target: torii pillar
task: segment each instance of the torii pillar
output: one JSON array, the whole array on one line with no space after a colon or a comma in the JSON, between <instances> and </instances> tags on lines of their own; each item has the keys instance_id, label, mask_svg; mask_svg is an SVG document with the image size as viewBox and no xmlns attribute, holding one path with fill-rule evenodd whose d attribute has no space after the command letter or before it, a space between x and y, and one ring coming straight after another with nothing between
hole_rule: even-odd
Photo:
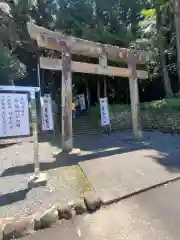
<instances>
[{"instance_id":1,"label":"torii pillar","mask_svg":"<svg viewBox=\"0 0 180 240\"><path fill-rule=\"evenodd\" d=\"M128 67L130 70L129 82L130 94L131 104L132 120L132 124L134 137L138 140L141 140L143 136L142 132L141 123L140 110L139 99L138 80L137 76L136 63L135 56L134 56L130 53L129 57L128 58Z\"/></svg>"},{"instance_id":2,"label":"torii pillar","mask_svg":"<svg viewBox=\"0 0 180 240\"><path fill-rule=\"evenodd\" d=\"M71 63L71 52L67 45L63 43L62 54L62 90L61 94L62 112L62 151L68 152L72 150L73 146L73 142L72 125L72 82Z\"/></svg>"}]
</instances>

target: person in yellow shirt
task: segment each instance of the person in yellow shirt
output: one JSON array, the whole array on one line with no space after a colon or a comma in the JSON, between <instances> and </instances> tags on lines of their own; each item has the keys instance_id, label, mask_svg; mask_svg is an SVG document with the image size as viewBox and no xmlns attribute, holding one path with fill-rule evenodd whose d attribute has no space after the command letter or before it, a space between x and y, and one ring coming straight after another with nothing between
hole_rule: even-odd
<instances>
[{"instance_id":1,"label":"person in yellow shirt","mask_svg":"<svg viewBox=\"0 0 180 240\"><path fill-rule=\"evenodd\" d=\"M76 118L76 105L73 101L72 106L72 118Z\"/></svg>"}]
</instances>

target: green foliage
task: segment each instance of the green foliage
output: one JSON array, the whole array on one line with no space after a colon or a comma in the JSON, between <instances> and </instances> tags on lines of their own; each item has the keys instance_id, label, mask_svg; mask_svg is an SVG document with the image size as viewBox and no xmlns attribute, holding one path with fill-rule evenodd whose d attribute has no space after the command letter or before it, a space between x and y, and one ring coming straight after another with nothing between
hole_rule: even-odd
<instances>
[{"instance_id":1,"label":"green foliage","mask_svg":"<svg viewBox=\"0 0 180 240\"><path fill-rule=\"evenodd\" d=\"M144 112L149 112L158 114L165 113L171 113L171 112L175 113L180 110L180 99L176 98L171 98L173 99L165 99L156 101L141 103L140 105L141 113L143 116ZM113 119L118 119L120 114L126 114L131 112L131 106L126 104L112 104L114 105L109 105L110 118ZM100 119L100 111L99 113L100 106L98 105L95 106L90 108L89 115L90 116L88 116L91 122L94 126L98 126L98 123Z\"/></svg>"},{"instance_id":2,"label":"green foliage","mask_svg":"<svg viewBox=\"0 0 180 240\"><path fill-rule=\"evenodd\" d=\"M8 82L13 82L13 80L24 77L26 73L26 69L25 65L20 62L17 57L10 52L8 48L4 47L1 43L0 46L0 74L2 74L2 73L7 75L7 78Z\"/></svg>"},{"instance_id":3,"label":"green foliage","mask_svg":"<svg viewBox=\"0 0 180 240\"><path fill-rule=\"evenodd\" d=\"M19 58L12 52L17 48L17 47L21 45L21 42L20 29L23 29L23 25L19 26L14 14L17 10L19 8L18 1L14 1L10 6L6 3L1 3L0 6L0 37L1 35L0 42L0 68L1 82L3 81L4 84L12 82L16 79L18 79L24 77L26 72L26 68L24 64L20 62ZM2 80L2 76L4 76L3 78ZM4 79L6 79L5 83Z\"/></svg>"},{"instance_id":4,"label":"green foliage","mask_svg":"<svg viewBox=\"0 0 180 240\"><path fill-rule=\"evenodd\" d=\"M152 9L144 9L139 12L144 16L145 19L151 19L155 17L156 17L156 11L153 7Z\"/></svg>"},{"instance_id":5,"label":"green foliage","mask_svg":"<svg viewBox=\"0 0 180 240\"><path fill-rule=\"evenodd\" d=\"M136 14L146 5L143 1L133 0L129 1L121 0L110 0L106 1L98 0L93 1L89 0L59 0L58 5L59 9L57 13L57 17L56 28L66 33L74 36L105 43L113 44L121 46L128 46L128 43L133 40L135 36L134 33L136 30L137 25Z\"/></svg>"},{"instance_id":6,"label":"green foliage","mask_svg":"<svg viewBox=\"0 0 180 240\"><path fill-rule=\"evenodd\" d=\"M8 79L15 80L24 77L26 72L26 66L21 62L24 57L24 53L21 57L21 49L26 50L26 58L29 58L29 62L33 59L34 62L33 56L35 55L36 47L30 38L27 30L26 23L30 20L32 20L39 25L44 26L50 29L54 27L53 23L55 22L56 5L53 1L47 0L15 0L11 1L8 1L8 4L4 2L2 3L0 2L0 52L1 57L0 62L0 75L3 71L3 76L6 75ZM19 53L18 56L14 52ZM28 62L28 60L25 61Z\"/></svg>"},{"instance_id":7,"label":"green foliage","mask_svg":"<svg viewBox=\"0 0 180 240\"><path fill-rule=\"evenodd\" d=\"M23 48L27 54L28 61L35 61L32 56L36 54L37 50L33 42L29 37L26 26L28 20L34 21L37 25L45 27L52 30L58 30L66 34L86 39L119 46L122 47L129 47L149 51L153 53L153 57L147 67L153 78L162 74L159 53L159 45L156 21L157 13L151 0L133 0L129 1L125 0L40 0L14 0L12 1L6 1L9 5L0 3L0 42L6 50L1 51L1 55L8 56L9 61L6 57L2 57L0 61L2 66L1 69L8 71L11 78L23 77L25 73L25 67L21 63L24 56L21 56L21 51L19 51L18 58L15 54L19 49ZM172 17L169 0L156 0L160 4L161 20L160 32L165 44L164 54L167 61L167 67L170 73L174 74L176 71L176 44ZM143 20L137 20L137 14L145 15ZM52 52L48 51L49 56L52 56ZM8 61L12 63L8 67Z\"/></svg>"},{"instance_id":8,"label":"green foliage","mask_svg":"<svg viewBox=\"0 0 180 240\"><path fill-rule=\"evenodd\" d=\"M171 98L173 99L165 99L157 101L153 101L148 103L145 103L141 104L141 107L142 109L146 108L144 109L154 110L163 111L180 110L180 99L176 98Z\"/></svg>"},{"instance_id":9,"label":"green foliage","mask_svg":"<svg viewBox=\"0 0 180 240\"><path fill-rule=\"evenodd\" d=\"M173 16L170 7L170 2L167 0L155 0L156 6L160 6L157 13L155 8L148 9L144 9L140 12L144 17L143 21L139 21L137 35L137 39L131 43L131 47L138 49L150 51L152 54L152 60L148 63L147 68L150 74L152 79L158 76L162 76L164 80L164 84L168 85L167 81L170 81L168 74L174 75L177 71L176 66L176 46L174 30L173 21ZM163 68L167 68L166 75L162 70ZM160 50L161 47L161 52Z\"/></svg>"}]
</instances>

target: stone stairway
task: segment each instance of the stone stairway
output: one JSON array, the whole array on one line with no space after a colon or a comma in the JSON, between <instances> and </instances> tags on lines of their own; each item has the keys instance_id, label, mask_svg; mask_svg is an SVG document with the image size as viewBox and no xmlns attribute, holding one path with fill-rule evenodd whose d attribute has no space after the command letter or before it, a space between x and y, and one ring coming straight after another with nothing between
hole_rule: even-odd
<instances>
[{"instance_id":1,"label":"stone stairway","mask_svg":"<svg viewBox=\"0 0 180 240\"><path fill-rule=\"evenodd\" d=\"M73 137L75 137L81 135L95 135L100 134L100 130L96 128L89 122L88 117L89 116L81 116L74 119L73 120Z\"/></svg>"}]
</instances>

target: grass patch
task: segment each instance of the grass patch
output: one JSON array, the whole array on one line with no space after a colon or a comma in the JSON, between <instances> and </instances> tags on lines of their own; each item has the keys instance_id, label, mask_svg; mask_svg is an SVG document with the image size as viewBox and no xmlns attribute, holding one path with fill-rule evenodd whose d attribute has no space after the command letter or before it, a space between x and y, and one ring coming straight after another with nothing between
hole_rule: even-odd
<instances>
[{"instance_id":1,"label":"grass patch","mask_svg":"<svg viewBox=\"0 0 180 240\"><path fill-rule=\"evenodd\" d=\"M93 190L92 186L85 175L81 168L80 169L79 165L75 165L74 168L75 166L75 172L76 176L77 186L81 193L82 194L87 193L85 192L89 192Z\"/></svg>"}]
</instances>

